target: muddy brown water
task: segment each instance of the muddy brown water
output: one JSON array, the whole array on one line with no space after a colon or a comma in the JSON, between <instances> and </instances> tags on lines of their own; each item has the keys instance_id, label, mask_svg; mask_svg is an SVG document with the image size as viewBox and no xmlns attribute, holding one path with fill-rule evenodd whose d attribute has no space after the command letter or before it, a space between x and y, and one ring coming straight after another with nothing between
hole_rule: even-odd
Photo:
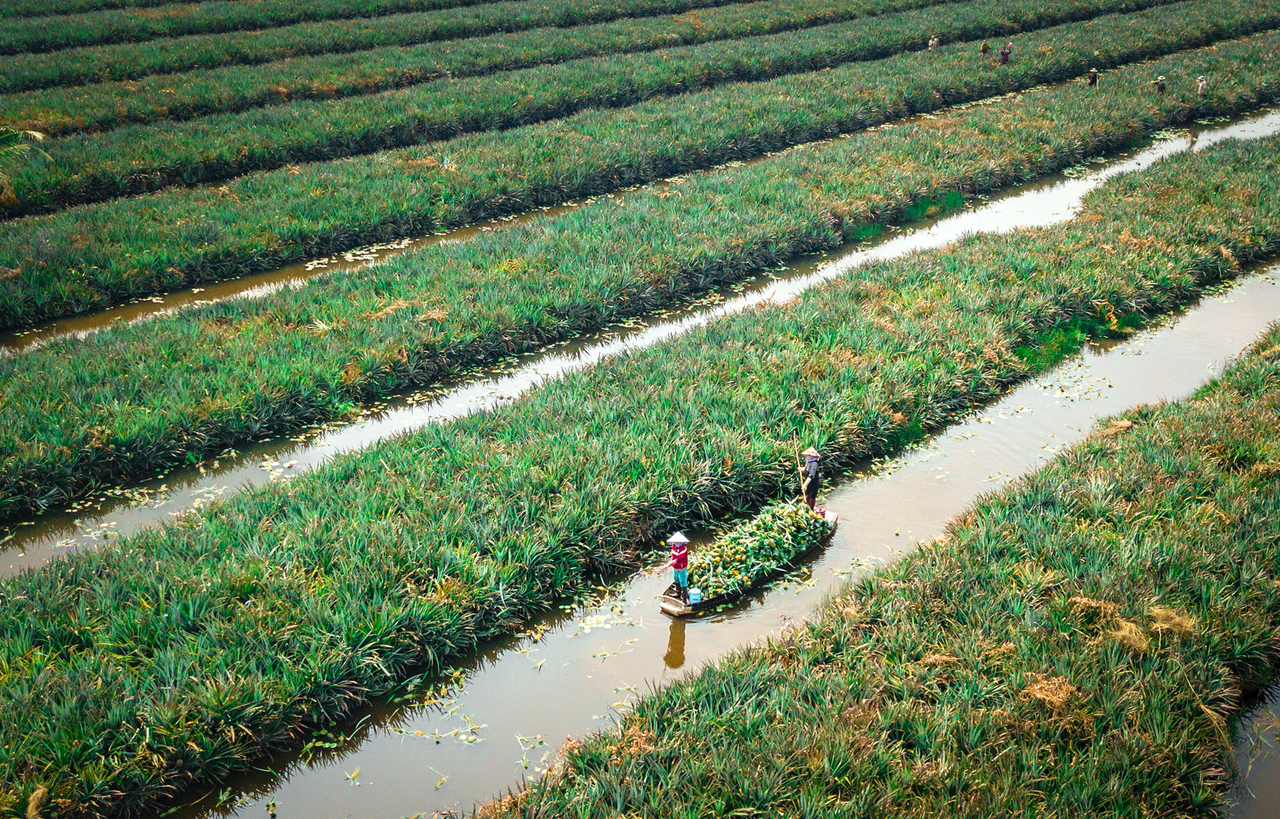
<instances>
[{"instance_id":1,"label":"muddy brown water","mask_svg":"<svg viewBox=\"0 0 1280 819\"><path fill-rule=\"evenodd\" d=\"M941 247L971 233L1007 231L1023 227L1048 225L1071 218L1084 196L1112 175L1139 169L1179 151L1202 148L1228 138L1254 139L1280 132L1280 111L1268 111L1227 124L1214 123L1178 132L1130 155L1104 160L1063 175L1019 187L956 214L920 224L909 232L892 231L879 243L811 258L708 295L689 304L512 359L498 366L482 370L462 382L449 382L367 406L361 418L309 429L287 438L260 441L189 468L166 470L151 480L104 491L68 507L0 528L0 578L39 565L62 554L131 533L250 486L287 479L341 454L422 426L494 407L547 379L589 365L615 354L648 346L716 318L770 300L782 301L868 261L894 258L919 249Z\"/></svg>"},{"instance_id":2,"label":"muddy brown water","mask_svg":"<svg viewBox=\"0 0 1280 819\"><path fill-rule=\"evenodd\" d=\"M1038 466L1060 448L1082 437L1096 418L1138 403L1182 397L1205 381L1280 315L1280 267L1250 274L1164 324L1118 344L1096 345L916 449L851 477L830 492L824 503L842 514L834 540L790 578L751 596L732 609L690 622L673 621L657 613L656 598L669 579L647 571L600 591L595 600L567 605L536 625L535 633L495 644L459 664L451 690L378 705L329 735L312 755L282 755L177 809L177 816L263 816L271 805L280 816L395 817L467 809L541 772L567 734L579 735L604 726L638 693L802 618L851 574L884 562L936 534L977 497ZM1110 175L1145 166L1163 156L1230 137L1253 138L1280 131L1280 114L1275 113L1164 140L1132 156L1081 170L1076 176L1025 187L985 204L835 259L813 259L661 316L517 360L470 383L398 399L360 421L263 444L138 487L120 490L7 532L6 574L39 565L58 554L100 542L103 533L126 534L245 486L281 479L387 436L500 403L551 376L685 332L688 328L769 299L781 300L865 262L946 244L967 233L1049 224L1071 218L1082 196Z\"/></svg>"}]
</instances>

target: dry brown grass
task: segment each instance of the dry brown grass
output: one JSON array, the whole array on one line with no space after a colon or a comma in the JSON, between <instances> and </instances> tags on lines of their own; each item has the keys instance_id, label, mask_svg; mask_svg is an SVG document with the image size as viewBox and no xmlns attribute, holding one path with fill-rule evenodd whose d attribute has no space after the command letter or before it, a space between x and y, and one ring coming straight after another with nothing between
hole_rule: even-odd
<instances>
[{"instance_id":1,"label":"dry brown grass","mask_svg":"<svg viewBox=\"0 0 1280 819\"><path fill-rule=\"evenodd\" d=\"M1034 675L1035 681L1024 689L1023 695L1042 704L1055 713L1061 713L1078 692L1077 688L1064 677L1046 677Z\"/></svg>"},{"instance_id":2,"label":"dry brown grass","mask_svg":"<svg viewBox=\"0 0 1280 819\"><path fill-rule=\"evenodd\" d=\"M1145 654L1150 648L1150 639L1140 626L1133 622L1122 618L1117 618L1117 627L1107 632L1106 636L1111 637L1137 654Z\"/></svg>"},{"instance_id":3,"label":"dry brown grass","mask_svg":"<svg viewBox=\"0 0 1280 819\"><path fill-rule=\"evenodd\" d=\"M26 812L26 819L40 819L41 812L48 800L49 792L45 785L40 785L32 793L28 801Z\"/></svg>"},{"instance_id":4,"label":"dry brown grass","mask_svg":"<svg viewBox=\"0 0 1280 819\"><path fill-rule=\"evenodd\" d=\"M958 664L961 660L957 657L945 654L935 653L931 653L920 659L922 664L928 666L944 666Z\"/></svg>"},{"instance_id":5,"label":"dry brown grass","mask_svg":"<svg viewBox=\"0 0 1280 819\"><path fill-rule=\"evenodd\" d=\"M1158 635L1169 633L1185 636L1194 634L1197 624L1195 618L1179 614L1172 609L1160 606L1150 608L1150 613L1152 620L1151 631Z\"/></svg>"},{"instance_id":6,"label":"dry brown grass","mask_svg":"<svg viewBox=\"0 0 1280 819\"><path fill-rule=\"evenodd\" d=\"M1135 424L1130 420L1113 420L1107 427L1098 431L1097 434L1100 437L1114 437L1132 428Z\"/></svg>"},{"instance_id":7,"label":"dry brown grass","mask_svg":"<svg viewBox=\"0 0 1280 819\"><path fill-rule=\"evenodd\" d=\"M1068 604L1075 615L1091 622L1108 621L1115 617L1118 611L1118 606L1113 602L1093 599L1081 596L1075 596L1069 599Z\"/></svg>"},{"instance_id":8,"label":"dry brown grass","mask_svg":"<svg viewBox=\"0 0 1280 819\"><path fill-rule=\"evenodd\" d=\"M1013 642L1006 642L988 649L984 654L985 657L991 659L999 659L1016 653L1016 648Z\"/></svg>"},{"instance_id":9,"label":"dry brown grass","mask_svg":"<svg viewBox=\"0 0 1280 819\"><path fill-rule=\"evenodd\" d=\"M614 762L618 762L627 756L637 756L651 752L656 748L656 735L638 722L631 721L627 723L616 747L612 758Z\"/></svg>"}]
</instances>

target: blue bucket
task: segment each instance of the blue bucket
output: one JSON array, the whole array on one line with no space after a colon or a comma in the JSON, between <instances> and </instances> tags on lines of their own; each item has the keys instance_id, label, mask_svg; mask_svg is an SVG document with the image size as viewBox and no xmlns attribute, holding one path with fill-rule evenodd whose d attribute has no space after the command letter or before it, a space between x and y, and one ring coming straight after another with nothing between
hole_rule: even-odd
<instances>
[{"instance_id":1,"label":"blue bucket","mask_svg":"<svg viewBox=\"0 0 1280 819\"><path fill-rule=\"evenodd\" d=\"M688 588L688 600L689 604L696 604L701 602L702 596L700 589L696 588Z\"/></svg>"}]
</instances>

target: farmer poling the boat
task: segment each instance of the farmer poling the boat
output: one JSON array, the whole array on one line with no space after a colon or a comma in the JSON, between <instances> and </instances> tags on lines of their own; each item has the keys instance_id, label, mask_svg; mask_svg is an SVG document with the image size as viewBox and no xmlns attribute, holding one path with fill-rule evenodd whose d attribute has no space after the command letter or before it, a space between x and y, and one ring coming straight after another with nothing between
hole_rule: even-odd
<instances>
[{"instance_id":1,"label":"farmer poling the boat","mask_svg":"<svg viewBox=\"0 0 1280 819\"><path fill-rule=\"evenodd\" d=\"M679 590L680 597L683 602L688 603L688 538L678 531L667 539L671 549L671 558L668 564L673 569L674 580Z\"/></svg>"},{"instance_id":2,"label":"farmer poling the boat","mask_svg":"<svg viewBox=\"0 0 1280 819\"><path fill-rule=\"evenodd\" d=\"M820 487L820 477L819 464L820 454L815 448L811 447L803 453L805 460L804 465L801 469L801 484L805 502L811 510L815 507L817 494Z\"/></svg>"}]
</instances>

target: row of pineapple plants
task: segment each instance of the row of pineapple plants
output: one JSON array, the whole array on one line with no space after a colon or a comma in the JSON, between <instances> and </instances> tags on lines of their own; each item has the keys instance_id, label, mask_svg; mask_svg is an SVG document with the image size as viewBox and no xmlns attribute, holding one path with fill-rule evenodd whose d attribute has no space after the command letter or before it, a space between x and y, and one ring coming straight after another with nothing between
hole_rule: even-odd
<instances>
[{"instance_id":1,"label":"row of pineapple plants","mask_svg":"<svg viewBox=\"0 0 1280 819\"><path fill-rule=\"evenodd\" d=\"M176 74L168 73L125 81L0 95L0 122L54 136L159 120L181 120L307 99L331 99L369 94L449 78L472 77L595 56L622 54L789 31L927 6L927 11L864 22L867 29L858 39L858 59L888 56L909 47L924 48L929 36L924 31L952 39L1017 32L1026 21L1019 17L996 19L990 13L991 4L933 0L771 0L761 3L735 4L676 15L644 16L565 28L545 28L446 41L282 60L254 66L227 65ZM1102 0L1078 4L1078 14L1087 15L1167 4L1176 0ZM939 21L937 3L954 4Z\"/></svg>"},{"instance_id":2,"label":"row of pineapple plants","mask_svg":"<svg viewBox=\"0 0 1280 819\"><path fill-rule=\"evenodd\" d=\"M334 95L356 92L340 69L347 62L359 66L363 52L380 52L367 55L414 81L446 68L455 76L527 66L573 52L583 56L627 50L597 40L607 31L639 44L665 30L665 47L721 39L736 30L759 34L850 19L859 16L935 6L956 0L809 0L791 3L792 15L778 16L774 0L727 4L666 6L647 0L619 0L606 6L573 6L578 17L564 18L551 13L556 6L542 3L525 15L512 15L500 31L456 25L447 18L464 12L430 12L373 18L306 23L272 29L191 36L12 56L13 71L0 78L0 94L256 65L297 59L298 70L315 78L311 84L332 84ZM516 54L504 63L485 44L505 42ZM295 94L304 95L307 88L283 74ZM559 43L559 51L547 51L546 40ZM366 72L369 83L381 81ZM694 30L673 24L688 23ZM707 33L695 31L705 25Z\"/></svg>"},{"instance_id":3,"label":"row of pineapple plants","mask_svg":"<svg viewBox=\"0 0 1280 819\"><path fill-rule=\"evenodd\" d=\"M213 0L209 2L170 2L151 7L138 3L131 3L123 7L58 13L58 4L69 0L41 1L44 14L8 16L0 22L0 54L48 52L77 47L133 42L204 33L266 29L308 21L369 18L398 13L486 6L515 17L527 6L517 0L318 0L306 3L291 3L286 0ZM490 30L501 28L500 16L489 17ZM5 0L6 3L22 3L27 0Z\"/></svg>"},{"instance_id":4,"label":"row of pineapple plants","mask_svg":"<svg viewBox=\"0 0 1280 819\"><path fill-rule=\"evenodd\" d=\"M70 14L120 8L160 6L187 0L56 0L52 3L45 0L6 0L0 7L0 15L7 17L42 16L57 14Z\"/></svg>"},{"instance_id":5,"label":"row of pineapple plants","mask_svg":"<svg viewBox=\"0 0 1280 819\"><path fill-rule=\"evenodd\" d=\"M825 249L896 219L922 201L985 192L1064 168L1189 118L1249 108L1280 90L1280 35L1267 35L1180 55L1109 76L1100 95L1077 83L1050 88L882 131L799 149L749 165L689 177L671 189L638 192L622 199L604 199L558 216L461 242L429 246L359 271L316 277L306 287L192 308L142 323L109 328L84 339L65 338L0 361L0 510L10 516L259 436L342 414L353 401L363 401L658 308L724 283L742 279L800 253ZM1215 76L1215 92L1207 102L1196 99L1193 79L1203 72ZM1150 91L1149 74L1166 74L1175 89L1157 100Z\"/></svg>"}]
</instances>

